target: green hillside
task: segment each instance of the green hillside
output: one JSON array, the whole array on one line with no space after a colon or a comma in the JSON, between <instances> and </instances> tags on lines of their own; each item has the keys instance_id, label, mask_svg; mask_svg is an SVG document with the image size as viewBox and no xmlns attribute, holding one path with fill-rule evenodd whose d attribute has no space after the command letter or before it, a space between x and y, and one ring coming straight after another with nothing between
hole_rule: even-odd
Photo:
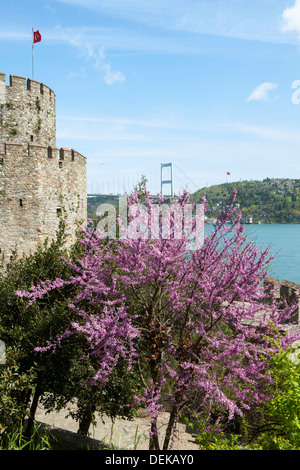
<instances>
[{"instance_id":1,"label":"green hillside","mask_svg":"<svg viewBox=\"0 0 300 470\"><path fill-rule=\"evenodd\" d=\"M234 187L237 187L237 192L236 203L239 204L243 214L243 219L252 218L253 223L300 223L300 179L280 179L268 178L261 181L245 181L216 185L201 189L191 195L191 201L195 203L199 203L205 194L208 201L208 205L206 216L210 218L215 218L219 215L220 208L227 204ZM101 204L108 203L118 207L118 196L99 196L88 198L88 218L94 218L97 207Z\"/></svg>"},{"instance_id":2,"label":"green hillside","mask_svg":"<svg viewBox=\"0 0 300 470\"><path fill-rule=\"evenodd\" d=\"M97 207L102 204L110 204L114 206L115 207L117 207L119 203L119 196L109 195L98 195L96 196L87 198L87 212L88 218L93 219L95 218Z\"/></svg>"},{"instance_id":3,"label":"green hillside","mask_svg":"<svg viewBox=\"0 0 300 470\"><path fill-rule=\"evenodd\" d=\"M116 208L116 210L119 206L119 196L117 195L99 195L92 197L88 197L87 202L87 210L88 218L93 219L95 218L96 212L97 209L99 205L104 204L110 204ZM165 197L164 201L167 205L169 203L169 199Z\"/></svg>"},{"instance_id":4,"label":"green hillside","mask_svg":"<svg viewBox=\"0 0 300 470\"><path fill-rule=\"evenodd\" d=\"M237 187L237 194L236 201L240 206L244 219L252 217L254 223L300 223L300 180L296 179L280 179L268 178L261 181L245 181L233 183L227 183L200 189L191 196L192 201L196 203L201 201L201 199L205 194L208 201L208 209L206 213L208 217L213 218L217 216L220 208L226 204L232 192L234 187Z\"/></svg>"}]
</instances>

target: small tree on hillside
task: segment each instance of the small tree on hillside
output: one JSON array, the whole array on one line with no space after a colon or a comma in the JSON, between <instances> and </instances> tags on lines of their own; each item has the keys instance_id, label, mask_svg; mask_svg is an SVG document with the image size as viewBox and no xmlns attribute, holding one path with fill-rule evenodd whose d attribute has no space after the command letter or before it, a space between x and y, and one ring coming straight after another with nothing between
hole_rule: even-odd
<instances>
[{"instance_id":1,"label":"small tree on hillside","mask_svg":"<svg viewBox=\"0 0 300 470\"><path fill-rule=\"evenodd\" d=\"M139 371L144 393L136 397L136 401L146 406L151 418L149 449L160 449L158 422L159 412L169 410L169 420L162 445L163 450L170 448L172 436L181 413L187 407L198 415L218 412L218 420L226 415L229 420L266 398L271 377L266 368L267 361L277 350L275 337L284 348L293 338L285 336L278 338L276 327L290 316L290 309L279 310L275 301L266 307L265 294L262 288L271 257L268 250L260 251L253 242L248 242L239 216L234 209L235 192L227 208L221 214L214 228L206 234L203 246L191 251L191 240L183 229L180 238L175 230L175 213L171 216L170 237L148 238L150 217L146 218L135 232L129 232L118 240L103 240L96 230L87 231L82 241L85 255L72 266L74 274L68 279L79 291L69 307L77 313L77 319L64 334L66 338L75 332L86 339L88 348L87 356L99 364L93 382L104 389L120 358ZM31 304L40 296L54 289L57 284L50 283L46 287L19 294L28 296ZM145 203L150 216L156 209L146 193ZM188 195L184 194L177 202L182 210L188 206ZM131 209L140 205L137 193L128 202ZM133 223L138 212L132 211ZM56 347L56 342L44 347Z\"/></svg>"}]
</instances>

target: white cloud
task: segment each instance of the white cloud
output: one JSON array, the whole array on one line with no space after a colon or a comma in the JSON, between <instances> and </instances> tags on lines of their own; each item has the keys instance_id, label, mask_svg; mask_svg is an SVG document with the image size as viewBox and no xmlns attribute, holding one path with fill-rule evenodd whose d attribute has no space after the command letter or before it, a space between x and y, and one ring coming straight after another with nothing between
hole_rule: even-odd
<instances>
[{"instance_id":1,"label":"white cloud","mask_svg":"<svg viewBox=\"0 0 300 470\"><path fill-rule=\"evenodd\" d=\"M111 66L111 65L103 60L101 60L97 65L96 69L97 68L101 70L105 73L104 78L105 84L106 82L109 86L110 85L116 82L121 82L125 81L125 77L124 74L119 71L112 71Z\"/></svg>"},{"instance_id":2,"label":"white cloud","mask_svg":"<svg viewBox=\"0 0 300 470\"><path fill-rule=\"evenodd\" d=\"M70 37L64 36L69 41L71 45L79 48L81 56L83 56L86 60L91 62L93 67L98 70L104 72L104 82L110 85L116 82L122 82L126 80L124 74L119 71L113 71L110 65L106 59L104 52L104 48L95 46L91 43L87 42L79 33L76 37Z\"/></svg>"},{"instance_id":3,"label":"white cloud","mask_svg":"<svg viewBox=\"0 0 300 470\"><path fill-rule=\"evenodd\" d=\"M242 39L276 43L293 43L292 39L280 33L280 21L282 14L282 0L260 0L259 15L257 9L257 2L245 0L136 0L56 0L62 3L90 10L115 19L119 18L123 21L128 20L132 23L141 23L151 27L155 27L156 31L171 31L212 35Z\"/></svg>"},{"instance_id":4,"label":"white cloud","mask_svg":"<svg viewBox=\"0 0 300 470\"><path fill-rule=\"evenodd\" d=\"M55 13L55 8L51 7L49 4L45 4L47 5L44 5L45 10L47 10L47 12L52 14L53 16Z\"/></svg>"},{"instance_id":5,"label":"white cloud","mask_svg":"<svg viewBox=\"0 0 300 470\"><path fill-rule=\"evenodd\" d=\"M296 0L294 5L285 9L282 15L283 23L281 29L281 31L286 32L296 32L300 34L300 0Z\"/></svg>"},{"instance_id":6,"label":"white cloud","mask_svg":"<svg viewBox=\"0 0 300 470\"><path fill-rule=\"evenodd\" d=\"M106 60L103 47L99 49L95 48L91 45L87 44L88 45L81 44L81 47L85 48L87 52L87 58L92 61L94 68L95 68L104 72L104 82L110 85L116 82L122 82L125 80L125 76L121 72L117 71L113 71L110 64Z\"/></svg>"},{"instance_id":7,"label":"white cloud","mask_svg":"<svg viewBox=\"0 0 300 470\"><path fill-rule=\"evenodd\" d=\"M277 88L277 84L270 82L265 82L255 88L251 95L249 96L247 100L250 101L254 100L255 101L266 101L269 97L269 92Z\"/></svg>"}]
</instances>

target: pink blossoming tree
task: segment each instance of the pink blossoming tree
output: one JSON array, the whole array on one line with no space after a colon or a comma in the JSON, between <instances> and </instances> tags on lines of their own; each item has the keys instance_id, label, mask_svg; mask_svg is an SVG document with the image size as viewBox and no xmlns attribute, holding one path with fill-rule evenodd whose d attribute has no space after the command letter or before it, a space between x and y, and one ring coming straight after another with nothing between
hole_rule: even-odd
<instances>
[{"instance_id":1,"label":"pink blossoming tree","mask_svg":"<svg viewBox=\"0 0 300 470\"><path fill-rule=\"evenodd\" d=\"M138 370L145 392L135 400L145 406L151 417L149 449L170 449L178 420L185 407L198 414L219 410L230 419L268 398L268 385L271 379L266 366L270 357L277 352L279 342L284 349L296 338L278 333L278 327L291 316L291 307L279 309L275 300L267 303L263 285L272 258L268 250L260 251L253 242L248 241L238 213L234 209L235 192L226 211L222 212L215 226L206 234L203 246L190 250L190 240L182 229L182 237L174 236L175 217L171 218L171 236L153 238L142 236L124 236L118 239L106 240L93 228L85 232L82 242L85 248L84 257L73 266L74 274L68 281L58 279L53 283L44 284L28 293L18 293L28 297L31 303L51 290L67 282L77 287L78 293L69 307L77 312L78 320L58 338L51 339L44 349L62 347L64 338L71 334L82 334L87 340L87 356L100 364L93 382L104 388L108 378L121 357ZM158 422L159 414L166 409L169 413L169 420L162 442L159 435ZM155 209L146 191L145 205L148 215ZM184 194L177 202L183 208L188 204L188 195ZM130 207L139 203L138 194L133 194L129 201ZM149 216L143 224L149 234ZM137 213L131 210L132 218Z\"/></svg>"}]
</instances>

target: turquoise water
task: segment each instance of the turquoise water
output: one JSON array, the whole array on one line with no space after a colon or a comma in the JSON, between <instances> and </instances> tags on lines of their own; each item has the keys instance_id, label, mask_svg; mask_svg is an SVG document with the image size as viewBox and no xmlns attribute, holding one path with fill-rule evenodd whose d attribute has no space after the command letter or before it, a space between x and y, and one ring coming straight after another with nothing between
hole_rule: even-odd
<instances>
[{"instance_id":1,"label":"turquoise water","mask_svg":"<svg viewBox=\"0 0 300 470\"><path fill-rule=\"evenodd\" d=\"M300 224L265 224L258 225L254 224L252 225L247 225L246 230L251 239L255 239L257 246L264 248L268 247L270 244L270 250L272 254L278 253L276 257L270 264L270 277L274 277L280 280L280 281L285 280L300 284Z\"/></svg>"}]
</instances>

